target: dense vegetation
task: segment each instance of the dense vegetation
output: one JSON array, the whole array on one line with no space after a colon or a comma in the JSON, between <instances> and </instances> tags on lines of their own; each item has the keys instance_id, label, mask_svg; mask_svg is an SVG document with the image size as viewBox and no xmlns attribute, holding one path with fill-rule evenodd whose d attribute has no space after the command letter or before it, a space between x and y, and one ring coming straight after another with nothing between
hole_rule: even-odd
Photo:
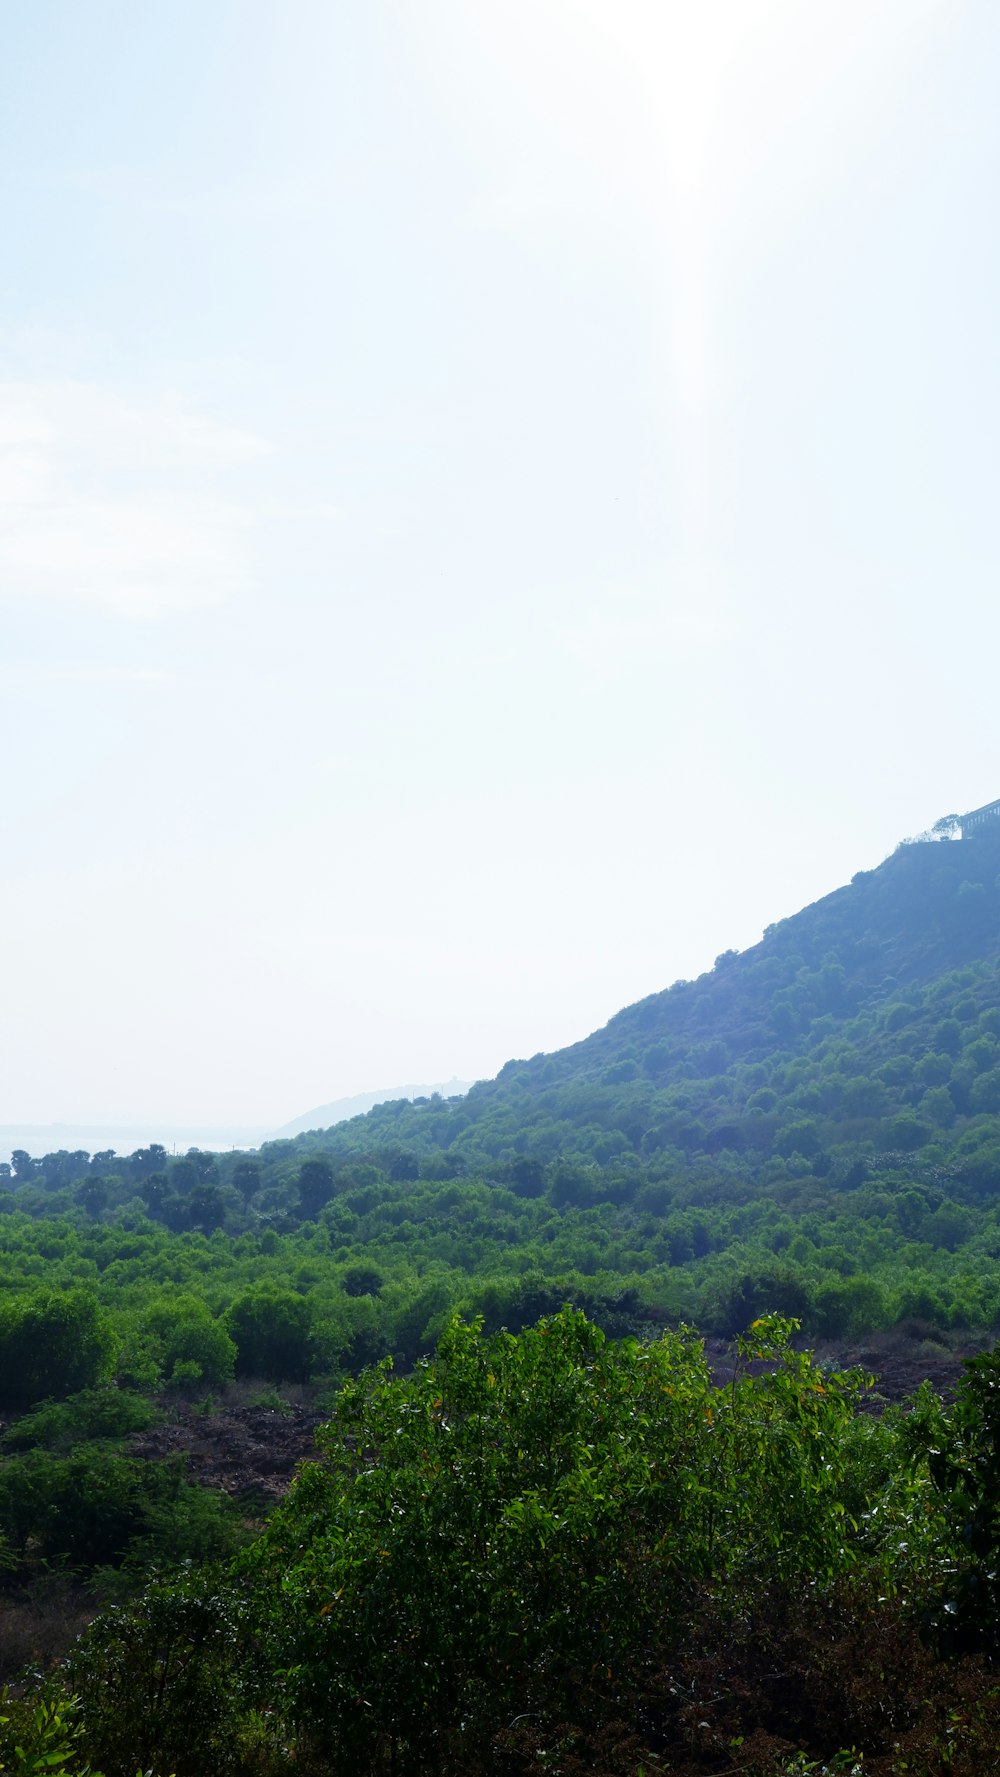
<instances>
[{"instance_id":1,"label":"dense vegetation","mask_svg":"<svg viewBox=\"0 0 1000 1777\"><path fill-rule=\"evenodd\" d=\"M996 1463L1000 1353L971 1362L953 1410L924 1393L910 1413L873 1418L860 1411L868 1378L820 1368L790 1345L791 1323L764 1316L740 1342L733 1381L715 1385L696 1337L682 1328L653 1342L609 1341L580 1314L570 1309L524 1333L492 1335L455 1319L432 1361L397 1380L382 1365L342 1389L312 1461L257 1538L231 1559L156 1577L136 1599L100 1615L57 1674L7 1698L0 1748L18 1769L78 1772L86 1758L113 1777L133 1777L136 1767L199 1773L629 1772L785 1774L835 1770L866 1774L994 1771L997 1740L1000 1500Z\"/></svg>"},{"instance_id":2,"label":"dense vegetation","mask_svg":"<svg viewBox=\"0 0 1000 1777\"><path fill-rule=\"evenodd\" d=\"M398 1101L344 1124L245 1154L15 1154L0 1183L3 1289L19 1292L41 1277L87 1286L109 1312L129 1360L212 1378L225 1369L224 1347L200 1355L153 1328L148 1317L164 1284L188 1292L191 1341L196 1302L226 1322L237 1370L298 1377L345 1374L389 1351L408 1364L430 1351L453 1309L484 1315L489 1326L524 1326L570 1297L614 1333L683 1319L727 1337L767 1308L797 1315L812 1339L847 1338L916 1319L929 1330L1000 1330L1000 991L1000 828L967 840L902 846L882 867L770 930L756 949L720 958L711 974L640 1002L573 1049L508 1066L459 1100ZM236 1301L263 1288L283 1295L286 1326L272 1353L254 1347L253 1308Z\"/></svg>"},{"instance_id":3,"label":"dense vegetation","mask_svg":"<svg viewBox=\"0 0 1000 1777\"><path fill-rule=\"evenodd\" d=\"M60 1676L8 1699L8 1764L34 1756L134 1775L136 1764L183 1770L786 1771L796 1747L825 1760L855 1744L863 1771L984 1771L997 1713L987 1663L997 1651L996 1359L980 1359L950 1409L925 1396L908 1414L871 1416L858 1378L816 1367L788 1344L788 1322L841 1353L895 1327L912 1340L990 1345L1000 1331L1000 827L969 840L913 844L703 976L639 1003L571 1050L509 1065L460 1099L389 1103L353 1121L244 1154L14 1154L0 1181L0 1611L57 1583L89 1588L106 1609ZM129 1442L177 1399L198 1400L206 1416L233 1380L311 1387L333 1412L316 1461L262 1530L260 1510L197 1487L179 1462L140 1459ZM747 1334L736 1381L720 1389L688 1324L720 1339Z\"/></svg>"}]
</instances>

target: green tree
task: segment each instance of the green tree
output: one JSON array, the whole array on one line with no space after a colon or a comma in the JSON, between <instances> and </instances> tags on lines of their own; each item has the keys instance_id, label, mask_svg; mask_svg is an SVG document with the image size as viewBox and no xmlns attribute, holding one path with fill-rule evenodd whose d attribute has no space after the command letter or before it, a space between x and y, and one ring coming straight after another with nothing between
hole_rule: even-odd
<instances>
[{"instance_id":1,"label":"green tree","mask_svg":"<svg viewBox=\"0 0 1000 1777\"><path fill-rule=\"evenodd\" d=\"M714 1388L700 1346L689 1333L669 1334L654 1344L610 1343L580 1313L568 1310L515 1338L452 1322L434 1361L396 1382L383 1366L342 1390L315 1464L306 1465L247 1562L256 1595L270 1604L259 1693L326 1747L337 1769L373 1770L377 1749L396 1771L463 1767L497 1724L526 1707L542 1721L566 1720L567 1687L675 1645L704 1586L743 1606L766 1576L801 1586L842 1573L850 1561L844 1514L845 1440L856 1390L848 1378L821 1375L788 1345L792 1323L764 1320L741 1346L740 1371L730 1388ZM755 1378L743 1367L764 1360L770 1370Z\"/></svg>"},{"instance_id":2,"label":"green tree","mask_svg":"<svg viewBox=\"0 0 1000 1777\"><path fill-rule=\"evenodd\" d=\"M226 1328L236 1347L235 1374L261 1377L275 1382L308 1380L312 1365L312 1306L306 1298L291 1291L272 1287L245 1291L232 1304L224 1318Z\"/></svg>"},{"instance_id":3,"label":"green tree","mask_svg":"<svg viewBox=\"0 0 1000 1777\"><path fill-rule=\"evenodd\" d=\"M333 1168L328 1160L321 1158L311 1158L301 1166L298 1177L298 1185L301 1215L308 1219L315 1219L333 1196L334 1186Z\"/></svg>"},{"instance_id":4,"label":"green tree","mask_svg":"<svg viewBox=\"0 0 1000 1777\"><path fill-rule=\"evenodd\" d=\"M94 1219L99 1218L107 1207L110 1193L107 1181L99 1176L91 1176L78 1186L75 1195L77 1200L88 1216Z\"/></svg>"},{"instance_id":5,"label":"green tree","mask_svg":"<svg viewBox=\"0 0 1000 1777\"><path fill-rule=\"evenodd\" d=\"M110 1370L115 1345L110 1324L94 1296L80 1288L59 1294L39 1289L31 1295L0 1301L0 1398L7 1407L22 1408L48 1397L61 1398L99 1382Z\"/></svg>"},{"instance_id":6,"label":"green tree","mask_svg":"<svg viewBox=\"0 0 1000 1777\"><path fill-rule=\"evenodd\" d=\"M129 1158L128 1164L131 1175L138 1181L166 1169L167 1155L165 1147L161 1144L153 1143L148 1148L136 1150Z\"/></svg>"},{"instance_id":7,"label":"green tree","mask_svg":"<svg viewBox=\"0 0 1000 1777\"><path fill-rule=\"evenodd\" d=\"M237 1162L233 1170L231 1182L243 1201L244 1208L248 1209L261 1184L261 1173L259 1164L252 1160L244 1159Z\"/></svg>"},{"instance_id":8,"label":"green tree","mask_svg":"<svg viewBox=\"0 0 1000 1777\"><path fill-rule=\"evenodd\" d=\"M224 1227L226 1218L226 1201L224 1192L216 1182L199 1182L190 1193L187 1206L188 1223L193 1229L210 1234Z\"/></svg>"},{"instance_id":9,"label":"green tree","mask_svg":"<svg viewBox=\"0 0 1000 1777\"><path fill-rule=\"evenodd\" d=\"M166 1382L220 1384L233 1377L236 1359L236 1345L222 1322L213 1318L204 1302L191 1294L162 1296L145 1314L143 1324L145 1333L152 1339L158 1363Z\"/></svg>"},{"instance_id":10,"label":"green tree","mask_svg":"<svg viewBox=\"0 0 1000 1777\"><path fill-rule=\"evenodd\" d=\"M354 1297L379 1295L382 1289L384 1280L382 1274L372 1265L359 1264L349 1267L344 1273L341 1279L341 1286L347 1295Z\"/></svg>"},{"instance_id":11,"label":"green tree","mask_svg":"<svg viewBox=\"0 0 1000 1777\"><path fill-rule=\"evenodd\" d=\"M944 1533L934 1552L934 1570L926 1579L935 1583L927 1612L944 1647L950 1651L980 1650L995 1659L1000 1648L1000 1347L965 1362L953 1409L949 1410L925 1386L905 1427L904 1437L914 1463L925 1465L939 1502Z\"/></svg>"}]
</instances>

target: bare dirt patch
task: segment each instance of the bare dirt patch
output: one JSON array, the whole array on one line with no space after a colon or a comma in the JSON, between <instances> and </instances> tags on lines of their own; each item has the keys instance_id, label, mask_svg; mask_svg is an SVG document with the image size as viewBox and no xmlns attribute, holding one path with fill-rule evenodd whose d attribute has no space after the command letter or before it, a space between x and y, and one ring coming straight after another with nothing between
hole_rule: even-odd
<instances>
[{"instance_id":1,"label":"bare dirt patch","mask_svg":"<svg viewBox=\"0 0 1000 1777\"><path fill-rule=\"evenodd\" d=\"M952 1401L966 1359L992 1347L993 1341L968 1337L959 1340L918 1329L912 1333L901 1329L873 1335L854 1345L823 1343L809 1346L818 1363L837 1369L859 1368L875 1378L874 1388L862 1404L863 1409L878 1411L885 1405L906 1402L926 1380L943 1399ZM722 1387L733 1378L735 1359L732 1345L724 1340L708 1338L704 1347L716 1384Z\"/></svg>"},{"instance_id":2,"label":"bare dirt patch","mask_svg":"<svg viewBox=\"0 0 1000 1777\"><path fill-rule=\"evenodd\" d=\"M299 1463L313 1454L315 1429L326 1417L311 1404L283 1400L281 1406L249 1403L223 1403L208 1413L194 1402L167 1405L165 1422L132 1438L128 1447L131 1456L154 1461L183 1457L188 1479L242 1501L261 1500L268 1507L284 1494Z\"/></svg>"},{"instance_id":3,"label":"bare dirt patch","mask_svg":"<svg viewBox=\"0 0 1000 1777\"><path fill-rule=\"evenodd\" d=\"M161 1400L164 1422L130 1439L129 1454L148 1459L184 1458L187 1478L248 1503L258 1499L266 1510L285 1493L299 1463L313 1456L315 1431L327 1416L305 1390L287 1390L270 1402L244 1398L250 1385L237 1385L208 1409L196 1401ZM906 1401L925 1379L946 1400L953 1397L964 1359L983 1349L984 1341L944 1342L919 1329L912 1333L896 1332L875 1335L855 1346L817 1346L814 1353L819 1362L840 1368L858 1366L877 1378L866 1405L877 1412L884 1404ZM723 1340L708 1339L705 1350L716 1382L722 1386L732 1378L734 1361L732 1346Z\"/></svg>"}]
</instances>

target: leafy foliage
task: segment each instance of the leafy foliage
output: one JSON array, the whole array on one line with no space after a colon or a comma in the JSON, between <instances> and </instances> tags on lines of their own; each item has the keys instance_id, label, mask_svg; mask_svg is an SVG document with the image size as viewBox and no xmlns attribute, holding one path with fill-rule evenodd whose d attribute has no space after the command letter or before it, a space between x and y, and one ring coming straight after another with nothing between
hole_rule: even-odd
<instances>
[{"instance_id":1,"label":"leafy foliage","mask_svg":"<svg viewBox=\"0 0 1000 1777\"><path fill-rule=\"evenodd\" d=\"M8 1687L0 1695L0 1772L16 1773L20 1777L87 1777L90 1767L83 1768L80 1763L83 1728L79 1718L78 1699L49 1685L27 1701L12 1694Z\"/></svg>"},{"instance_id":2,"label":"leafy foliage","mask_svg":"<svg viewBox=\"0 0 1000 1777\"><path fill-rule=\"evenodd\" d=\"M452 1319L432 1361L397 1379L385 1363L342 1387L316 1453L252 1546L225 1568L210 1565L156 1578L137 1601L104 1614L81 1639L60 1676L18 1703L21 1722L65 1719L74 1733L54 1748L68 1777L87 1759L111 1777L134 1777L136 1759L192 1777L209 1768L234 1777L362 1773L613 1772L666 1768L707 1777L738 1751L739 1769L779 1777L795 1770L850 1770L885 1777L950 1769L981 1777L994 1770L999 1685L977 1666L941 1667L917 1635L920 1622L971 1621L979 1636L994 1632L992 1493L993 1394L1000 1356L972 1366L954 1410L924 1394L913 1413L874 1419L863 1411L869 1378L823 1369L793 1345L794 1322L765 1315L737 1343L735 1374L723 1388L713 1382L700 1341L683 1328L648 1343L613 1340L569 1308L514 1336Z\"/></svg>"},{"instance_id":3,"label":"leafy foliage","mask_svg":"<svg viewBox=\"0 0 1000 1777\"><path fill-rule=\"evenodd\" d=\"M10 1407L28 1406L49 1396L63 1396L94 1385L109 1371L115 1346L110 1326L93 1296L79 1289L60 1295L42 1289L26 1297L0 1301L0 1400Z\"/></svg>"},{"instance_id":4,"label":"leafy foliage","mask_svg":"<svg viewBox=\"0 0 1000 1777\"><path fill-rule=\"evenodd\" d=\"M683 1331L651 1344L611 1343L579 1313L568 1310L516 1338L453 1321L433 1362L398 1382L382 1367L343 1390L320 1444L320 1461L304 1470L248 1562L261 1599L275 1600L269 1636L275 1670L266 1683L281 1686L288 1711L351 1769L366 1769L385 1739L405 1763L424 1769L443 1738L482 1734L519 1703L558 1710L571 1676L621 1667L680 1630L705 1585L721 1586L732 1599L750 1594L765 1577L795 1583L844 1571L851 1558L845 1539L843 1439L859 1381L845 1376L821 1377L789 1344L790 1324L770 1316L740 1345L743 1362L768 1360L764 1376L740 1375L725 1391L713 1387L699 1342Z\"/></svg>"},{"instance_id":5,"label":"leafy foliage","mask_svg":"<svg viewBox=\"0 0 1000 1777\"><path fill-rule=\"evenodd\" d=\"M941 1576L940 1592L930 1605L929 1618L942 1645L949 1649L977 1649L995 1657L1000 1655L1000 1352L999 1348L967 1361L954 1406L950 1411L925 1388L907 1423L905 1437L915 1459L925 1463L937 1497L940 1518L934 1554Z\"/></svg>"},{"instance_id":6,"label":"leafy foliage","mask_svg":"<svg viewBox=\"0 0 1000 1777\"><path fill-rule=\"evenodd\" d=\"M237 1527L228 1500L186 1481L178 1464L139 1461L91 1444L60 1458L38 1449L0 1464L0 1537L10 1565L22 1570L35 1561L60 1561L76 1569L89 1570L130 1560L133 1565L209 1558L234 1547Z\"/></svg>"},{"instance_id":7,"label":"leafy foliage","mask_svg":"<svg viewBox=\"0 0 1000 1777\"><path fill-rule=\"evenodd\" d=\"M0 1445L4 1451L43 1448L64 1454L78 1444L94 1440L118 1440L149 1427L156 1417L155 1409L142 1397L116 1388L105 1386L84 1391L62 1402L48 1402L23 1415L3 1434Z\"/></svg>"},{"instance_id":8,"label":"leafy foliage","mask_svg":"<svg viewBox=\"0 0 1000 1777\"><path fill-rule=\"evenodd\" d=\"M210 1572L194 1578L182 1576L152 1583L137 1604L105 1613L92 1627L66 1664L66 1683L77 1695L81 1726L88 1752L110 1777L133 1777L137 1761L176 1772L178 1777L201 1777L208 1769L221 1775L240 1768L242 1747L238 1718L242 1695L237 1654L241 1632L238 1606L230 1589L219 1591Z\"/></svg>"},{"instance_id":9,"label":"leafy foliage","mask_svg":"<svg viewBox=\"0 0 1000 1777\"><path fill-rule=\"evenodd\" d=\"M667 1757L676 1771L829 1769L985 1773L995 1769L998 1689L982 1662L1000 1654L1000 1359L971 1364L953 1408L924 1391L909 1414L863 1415L864 1380L819 1366L796 1349L792 1327L838 1342L903 1324L920 1339L1000 1329L1000 831L966 840L913 844L703 976L628 1008L580 1045L509 1066L459 1100L386 1103L366 1117L247 1155L16 1154L0 1172L0 1405L20 1418L0 1445L0 1560L9 1590L52 1568L161 1574L138 1600L101 1618L79 1647L64 1683L12 1703L0 1759L70 1773L88 1759L112 1777L135 1777L135 1759L180 1773L310 1771L627 1770ZM190 1485L177 1465L140 1462L119 1444L152 1411L138 1391L222 1388L231 1376L342 1385L318 1454L246 1556L219 1570L238 1536L230 1508ZM721 1389L686 1322L738 1340L736 1375ZM956 1664L945 1670L918 1638L918 1624Z\"/></svg>"},{"instance_id":10,"label":"leafy foliage","mask_svg":"<svg viewBox=\"0 0 1000 1777\"><path fill-rule=\"evenodd\" d=\"M29 1322L17 1346L25 1296L41 1284L86 1294L115 1348L118 1377L134 1386L217 1387L233 1372L295 1382L351 1374L389 1351L407 1365L430 1353L454 1310L515 1330L570 1300L615 1337L687 1320L725 1337L769 1310L800 1318L812 1338L843 1339L917 1321L930 1333L1000 1330L1000 991L1000 831L904 846L880 867L770 930L753 950L722 955L710 973L639 1002L570 1050L514 1063L458 1100L396 1101L333 1129L264 1145L258 1156L83 1153L17 1154L0 1189L0 1239L7 1296L0 1295L0 1385L12 1410L77 1389L107 1372L109 1351L69 1338L39 1372L45 1342Z\"/></svg>"}]
</instances>

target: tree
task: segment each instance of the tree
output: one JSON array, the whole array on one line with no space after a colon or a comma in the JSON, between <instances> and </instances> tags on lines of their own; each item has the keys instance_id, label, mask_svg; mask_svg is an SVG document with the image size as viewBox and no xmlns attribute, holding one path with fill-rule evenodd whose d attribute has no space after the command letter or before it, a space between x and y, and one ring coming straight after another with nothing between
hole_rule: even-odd
<instances>
[{"instance_id":1,"label":"tree","mask_svg":"<svg viewBox=\"0 0 1000 1777\"><path fill-rule=\"evenodd\" d=\"M109 1198L109 1189L106 1179L93 1175L78 1186L75 1194L76 1198L89 1217L96 1220L106 1209Z\"/></svg>"},{"instance_id":2,"label":"tree","mask_svg":"<svg viewBox=\"0 0 1000 1777\"><path fill-rule=\"evenodd\" d=\"M408 1150L398 1150L390 1161L389 1168L389 1176L392 1181L397 1182L416 1180L419 1176L419 1160L416 1154Z\"/></svg>"},{"instance_id":3,"label":"tree","mask_svg":"<svg viewBox=\"0 0 1000 1777\"><path fill-rule=\"evenodd\" d=\"M193 1147L188 1149L185 1158L194 1169L199 1183L214 1183L218 1181L219 1175L218 1165L214 1153Z\"/></svg>"},{"instance_id":4,"label":"tree","mask_svg":"<svg viewBox=\"0 0 1000 1777\"><path fill-rule=\"evenodd\" d=\"M128 1160L130 1174L137 1179L142 1179L166 1168L167 1154L164 1145L153 1143L148 1148L135 1150Z\"/></svg>"},{"instance_id":5,"label":"tree","mask_svg":"<svg viewBox=\"0 0 1000 1777\"><path fill-rule=\"evenodd\" d=\"M47 1397L61 1398L99 1382L110 1370L114 1344L111 1328L95 1297L83 1290L71 1290L59 1295L41 1289L28 1296L14 1297L0 1302L0 1396L7 1407L22 1408Z\"/></svg>"},{"instance_id":6,"label":"tree","mask_svg":"<svg viewBox=\"0 0 1000 1777\"><path fill-rule=\"evenodd\" d=\"M169 1176L171 1186L180 1195L186 1197L200 1184L200 1171L189 1155L180 1159L174 1160L170 1167Z\"/></svg>"},{"instance_id":7,"label":"tree","mask_svg":"<svg viewBox=\"0 0 1000 1777\"><path fill-rule=\"evenodd\" d=\"M312 1308L308 1299L291 1291L273 1288L246 1291L233 1302L224 1318L225 1326L236 1347L236 1374L261 1377L275 1382L288 1381L303 1382L309 1378L312 1360L311 1336Z\"/></svg>"},{"instance_id":8,"label":"tree","mask_svg":"<svg viewBox=\"0 0 1000 1777\"><path fill-rule=\"evenodd\" d=\"M160 1297L144 1318L144 1330L154 1340L157 1359L167 1382L201 1382L216 1384L229 1380L235 1372L236 1347L223 1322L213 1318L204 1302L191 1295Z\"/></svg>"},{"instance_id":9,"label":"tree","mask_svg":"<svg viewBox=\"0 0 1000 1777\"><path fill-rule=\"evenodd\" d=\"M86 1176L90 1167L90 1154L83 1150L71 1152L60 1150L45 1155L38 1164L48 1190L55 1190Z\"/></svg>"},{"instance_id":10,"label":"tree","mask_svg":"<svg viewBox=\"0 0 1000 1777\"><path fill-rule=\"evenodd\" d=\"M476 1768L497 1727L524 1706L547 1725L573 1719L571 1697L600 1679L671 1656L707 1589L724 1617L744 1610L768 1578L790 1590L831 1580L849 1567L851 1530L845 1516L846 1449L856 1385L844 1375L821 1375L788 1345L794 1325L770 1317L741 1342L737 1377L728 1388L715 1389L700 1344L690 1333L612 1344L580 1314L568 1309L515 1338L452 1321L432 1362L397 1381L382 1367L341 1390L331 1423L318 1433L320 1461L305 1465L247 1561L255 1593L271 1607L258 1644L260 1697L314 1737L336 1770ZM769 1373L751 1377L746 1366L762 1359Z\"/></svg>"},{"instance_id":11,"label":"tree","mask_svg":"<svg viewBox=\"0 0 1000 1777\"><path fill-rule=\"evenodd\" d=\"M211 1234L224 1226L226 1214L225 1194L219 1184L203 1182L195 1186L188 1199L188 1218L191 1227L206 1234Z\"/></svg>"},{"instance_id":12,"label":"tree","mask_svg":"<svg viewBox=\"0 0 1000 1777\"><path fill-rule=\"evenodd\" d=\"M333 1196L334 1188L333 1168L329 1161L322 1158L311 1158L303 1163L298 1176L298 1185L300 1201L300 1214L307 1219L315 1219Z\"/></svg>"},{"instance_id":13,"label":"tree","mask_svg":"<svg viewBox=\"0 0 1000 1777\"><path fill-rule=\"evenodd\" d=\"M239 1193L245 1209L249 1209L250 1205L260 1186L261 1180L259 1163L251 1160L244 1159L237 1162L232 1173L232 1185Z\"/></svg>"},{"instance_id":14,"label":"tree","mask_svg":"<svg viewBox=\"0 0 1000 1777\"><path fill-rule=\"evenodd\" d=\"M953 1409L949 1412L925 1385L907 1422L905 1435L914 1459L922 1459L938 1497L948 1540L943 1567L947 1590L931 1614L940 1641L948 1652L977 1650L995 1659L1000 1642L1000 1474L996 1458L1000 1440L1000 1352L1000 1348L965 1361Z\"/></svg>"},{"instance_id":15,"label":"tree","mask_svg":"<svg viewBox=\"0 0 1000 1777\"><path fill-rule=\"evenodd\" d=\"M151 1216L157 1216L168 1198L172 1195L170 1183L167 1174L163 1172L155 1172L145 1177L139 1187L139 1196L144 1201Z\"/></svg>"},{"instance_id":16,"label":"tree","mask_svg":"<svg viewBox=\"0 0 1000 1777\"><path fill-rule=\"evenodd\" d=\"M519 1156L510 1164L510 1178L512 1188L518 1196L529 1199L539 1197L543 1194L545 1186L545 1170L543 1164L539 1159L529 1156Z\"/></svg>"},{"instance_id":17,"label":"tree","mask_svg":"<svg viewBox=\"0 0 1000 1777\"><path fill-rule=\"evenodd\" d=\"M381 1291L384 1282L382 1275L374 1266L361 1264L349 1267L341 1279L341 1284L345 1293L352 1297L377 1296Z\"/></svg>"},{"instance_id":18,"label":"tree","mask_svg":"<svg viewBox=\"0 0 1000 1777\"><path fill-rule=\"evenodd\" d=\"M712 1319L716 1330L728 1337L734 1337L755 1319L772 1315L793 1316L799 1321L808 1314L810 1305L809 1292L801 1275L792 1267L776 1265L765 1266L753 1272L745 1272L734 1278L723 1292L721 1301Z\"/></svg>"}]
</instances>

